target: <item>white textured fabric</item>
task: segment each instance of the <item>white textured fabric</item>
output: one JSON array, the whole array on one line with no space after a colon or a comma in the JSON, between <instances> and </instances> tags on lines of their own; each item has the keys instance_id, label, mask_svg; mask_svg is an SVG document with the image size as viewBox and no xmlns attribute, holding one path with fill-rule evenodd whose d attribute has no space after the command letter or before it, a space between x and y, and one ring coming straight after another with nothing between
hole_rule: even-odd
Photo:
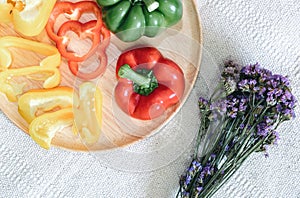
<instances>
[{"instance_id":1,"label":"white textured fabric","mask_svg":"<svg viewBox=\"0 0 300 198\"><path fill-rule=\"evenodd\" d=\"M194 137L198 126L196 102L198 95L204 91L201 85L196 84L191 96L177 117L160 132L147 139L125 148L109 152L97 153L79 153L53 148L48 151L42 149L38 146L25 134L15 126L0 112L0 197L99 197L103 198L126 197L134 198L149 197L159 198L164 197L174 197L178 187L178 180L189 160L192 139L186 139L190 136ZM264 67L278 73L288 75L291 80L295 95L300 101L300 5L298 0L264 0L198 0L198 6L202 20L204 41L204 47L219 65L229 56L244 64L259 62ZM250 157L239 171L216 193L214 197L300 197L300 137L299 133L300 113L298 106L295 113L299 116L294 120L283 125L279 129L281 140L279 145L271 148L269 158L264 158L262 154L255 154ZM180 152L175 155L170 151L173 142L180 147ZM146 171L138 163L141 156L149 156L149 161L142 161ZM167 163L163 161L168 151L172 154ZM184 138L174 134L182 133ZM187 144L179 145L180 141ZM200 74L198 82L202 80ZM125 155L130 154L131 158ZM203 66L208 64L204 62Z\"/></svg>"}]
</instances>

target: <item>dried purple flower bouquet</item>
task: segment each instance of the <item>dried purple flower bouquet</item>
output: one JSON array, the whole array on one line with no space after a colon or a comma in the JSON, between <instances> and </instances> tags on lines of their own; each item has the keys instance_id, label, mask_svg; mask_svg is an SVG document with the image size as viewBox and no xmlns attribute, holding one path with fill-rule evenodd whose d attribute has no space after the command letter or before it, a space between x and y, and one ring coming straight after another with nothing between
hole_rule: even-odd
<instances>
[{"instance_id":1,"label":"dried purple flower bouquet","mask_svg":"<svg viewBox=\"0 0 300 198\"><path fill-rule=\"evenodd\" d=\"M279 75L275 75L269 70L262 68L258 64L241 67L232 61L226 61L222 75L222 79L220 84L212 95L209 100L203 98L199 98L200 117L201 125L197 137L195 151L192 162L184 174L180 179L180 188L178 192L177 197L187 198L208 197L212 196L230 177L238 169L251 153L256 152L264 152L265 157L268 157L267 149L269 145L276 144L279 138L279 134L276 130L281 123L295 117L294 111L296 100L291 91L290 82L286 77Z\"/></svg>"}]
</instances>

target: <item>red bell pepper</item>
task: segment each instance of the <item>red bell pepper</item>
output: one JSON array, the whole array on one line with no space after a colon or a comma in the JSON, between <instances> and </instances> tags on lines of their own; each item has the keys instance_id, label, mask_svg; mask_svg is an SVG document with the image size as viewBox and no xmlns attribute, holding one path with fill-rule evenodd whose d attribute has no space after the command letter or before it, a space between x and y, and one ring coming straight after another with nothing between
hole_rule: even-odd
<instances>
[{"instance_id":1,"label":"red bell pepper","mask_svg":"<svg viewBox=\"0 0 300 198\"><path fill-rule=\"evenodd\" d=\"M116 76L118 80L118 83L115 89L115 95L116 101L120 108L126 113L135 118L143 120L149 120L160 116L170 107L178 103L184 92L185 86L185 82L184 75L180 67L176 63L169 59L163 57L161 53L156 48L150 47L144 47L130 50L120 55L116 68Z\"/></svg>"},{"instance_id":2,"label":"red bell pepper","mask_svg":"<svg viewBox=\"0 0 300 198\"><path fill-rule=\"evenodd\" d=\"M103 64L107 62L102 60L106 59L105 50L109 43L110 33L106 28L102 20L102 13L100 9L96 3L91 1L83 1L79 2L57 2L52 12L47 24L46 29L48 35L52 40L56 42L57 47L62 56L68 60L70 69L75 76L78 72L78 63L84 61L88 58L94 53L96 49L103 50L103 57L100 57L101 62L100 66L102 67L96 69L93 74L87 75L89 74L83 75L81 73L77 74L82 78L87 79L94 78L100 75L103 70ZM77 53L68 50L68 46L70 42L71 38L66 36L68 31L71 31L77 34L79 38L83 39L87 38L92 41L92 45L90 49L87 53L83 55L78 55ZM69 20L65 22L59 27L57 32L55 32L54 27L58 17L63 14ZM79 21L82 15L87 13L91 13L94 14L97 20L93 20L83 23ZM101 47L97 46L101 45Z\"/></svg>"}]
</instances>

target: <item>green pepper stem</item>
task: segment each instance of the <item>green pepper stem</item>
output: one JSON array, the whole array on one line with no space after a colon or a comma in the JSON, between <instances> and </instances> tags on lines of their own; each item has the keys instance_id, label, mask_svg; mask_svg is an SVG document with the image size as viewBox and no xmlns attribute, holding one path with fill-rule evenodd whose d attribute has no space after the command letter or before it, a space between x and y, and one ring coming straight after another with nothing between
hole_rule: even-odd
<instances>
[{"instance_id":1,"label":"green pepper stem","mask_svg":"<svg viewBox=\"0 0 300 198\"><path fill-rule=\"evenodd\" d=\"M149 12L153 12L155 10L159 7L159 2L158 2L155 0L142 0L145 4Z\"/></svg>"},{"instance_id":2,"label":"green pepper stem","mask_svg":"<svg viewBox=\"0 0 300 198\"><path fill-rule=\"evenodd\" d=\"M132 81L137 84L137 85L142 86L147 88L150 87L151 79L152 78L150 78L138 73L131 69L131 67L127 64L126 64L121 67L120 68L118 72L118 76L122 78L126 78Z\"/></svg>"}]
</instances>

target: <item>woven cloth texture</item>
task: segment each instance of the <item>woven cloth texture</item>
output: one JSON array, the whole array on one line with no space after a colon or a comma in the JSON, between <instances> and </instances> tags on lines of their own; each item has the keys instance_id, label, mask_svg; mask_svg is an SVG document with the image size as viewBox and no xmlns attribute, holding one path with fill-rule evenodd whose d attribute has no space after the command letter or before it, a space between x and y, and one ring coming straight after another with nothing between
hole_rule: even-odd
<instances>
[{"instance_id":1,"label":"woven cloth texture","mask_svg":"<svg viewBox=\"0 0 300 198\"><path fill-rule=\"evenodd\" d=\"M169 124L158 133L133 145L117 150L99 153L86 153L69 151L56 148L52 148L48 151L42 149L33 142L30 137L17 128L1 111L0 114L0 197L92 197L115 198L119 197L138 198L146 197L157 198L174 197L178 189L178 181L185 168L189 163L191 150L194 136L199 126L197 110L197 99L205 88L201 84L203 76L201 72L193 90L182 110ZM277 73L289 76L297 99L300 100L300 5L298 0L250 0L197 0L197 4L201 18L205 52L210 55L217 65L221 65L224 59L230 56L241 64L246 64L259 62L262 66ZM300 197L300 137L299 133L300 111L298 106L295 113L299 116L294 120L282 125L279 129L281 139L278 146L272 147L269 152L270 158L265 158L262 153L253 154L222 188L213 196L217 198L240 197ZM174 145L181 152L171 153ZM203 59L202 66L209 66Z\"/></svg>"}]
</instances>

